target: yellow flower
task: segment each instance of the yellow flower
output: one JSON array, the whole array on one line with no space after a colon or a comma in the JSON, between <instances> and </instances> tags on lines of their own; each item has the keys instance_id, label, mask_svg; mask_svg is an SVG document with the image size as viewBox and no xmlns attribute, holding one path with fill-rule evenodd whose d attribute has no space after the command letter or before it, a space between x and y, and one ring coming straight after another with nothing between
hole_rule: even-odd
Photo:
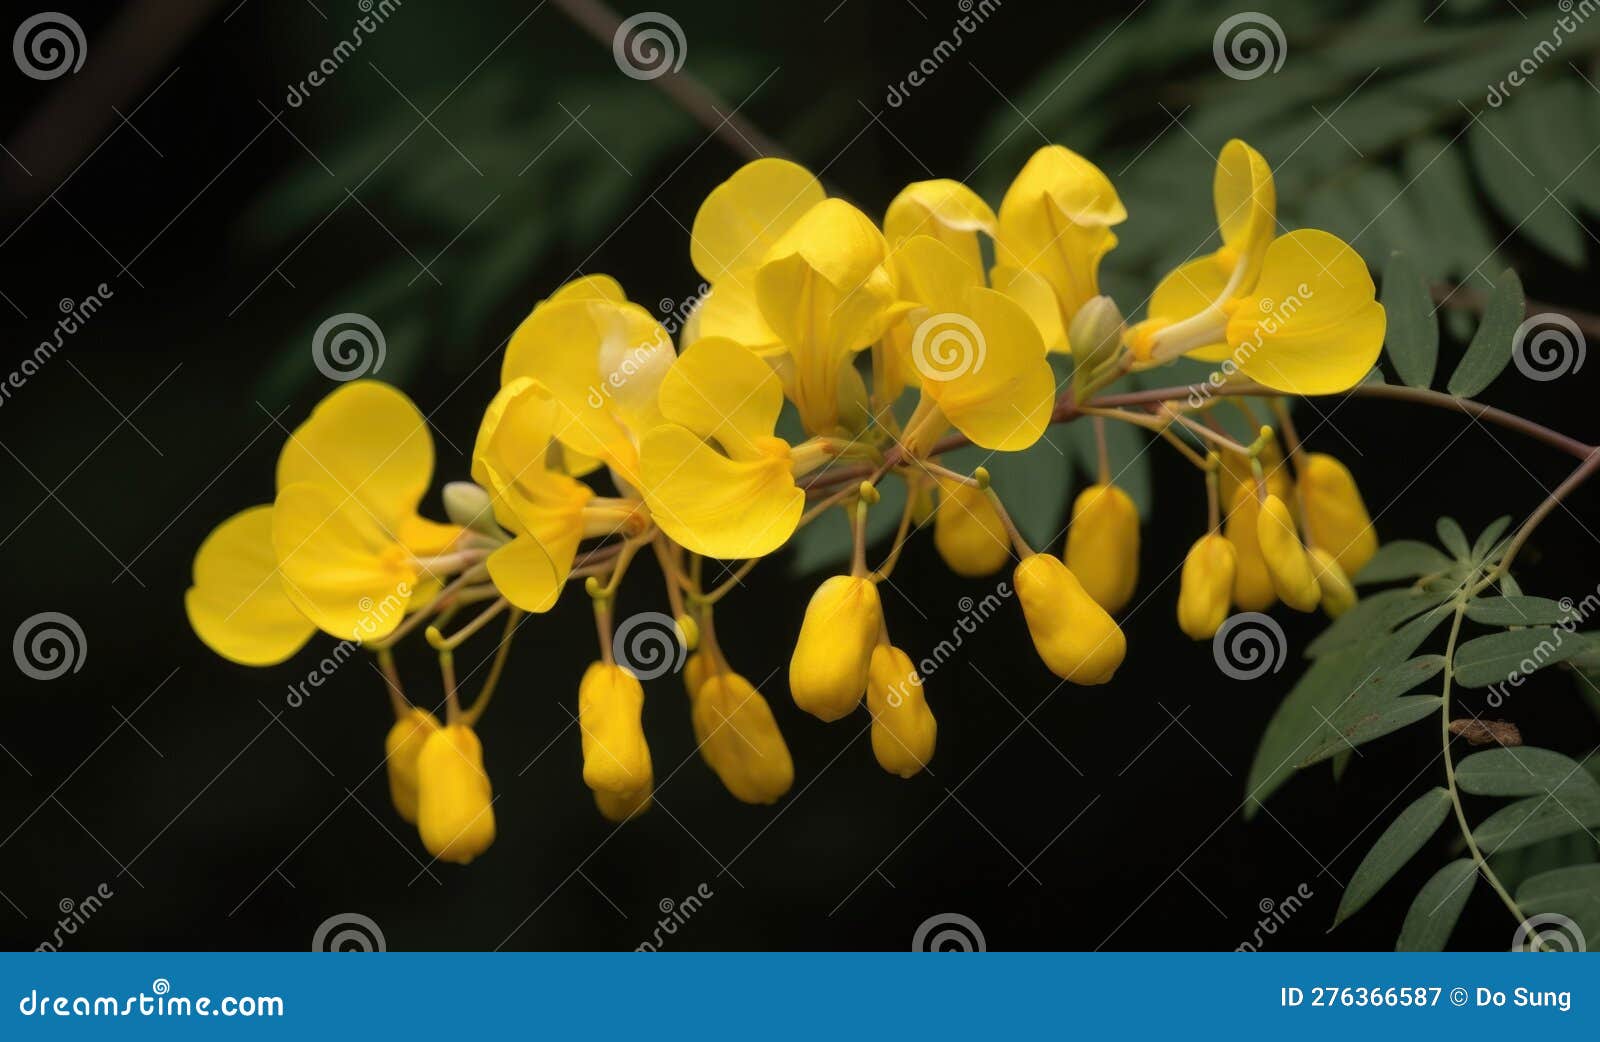
<instances>
[{"instance_id":1,"label":"yellow flower","mask_svg":"<svg viewBox=\"0 0 1600 1042\"><path fill-rule=\"evenodd\" d=\"M1083 490L1074 502L1064 557L1067 566L1090 595L1108 612L1117 612L1127 604L1137 585L1139 549L1139 517L1133 502L1123 490L1113 484L1094 484Z\"/></svg>"},{"instance_id":2,"label":"yellow flower","mask_svg":"<svg viewBox=\"0 0 1600 1042\"><path fill-rule=\"evenodd\" d=\"M644 694L640 681L624 667L595 661L588 669L580 682L578 721L582 736L584 783L597 793L604 793L616 799L600 803L600 810L612 818L612 812L629 808L623 819L642 808L641 796L647 800L653 787L652 760L641 722Z\"/></svg>"},{"instance_id":3,"label":"yellow flower","mask_svg":"<svg viewBox=\"0 0 1600 1042\"><path fill-rule=\"evenodd\" d=\"M1193 640L1206 640L1212 638L1228 616L1235 575L1237 555L1233 545L1225 536L1212 532L1199 538L1189 550L1182 569L1177 614L1181 630Z\"/></svg>"},{"instance_id":4,"label":"yellow flower","mask_svg":"<svg viewBox=\"0 0 1600 1042\"><path fill-rule=\"evenodd\" d=\"M492 788L483 766L482 747L471 727L455 723L438 729L424 741L417 763L418 801L417 822L422 843L432 856L440 860L466 865L492 845L495 835Z\"/></svg>"},{"instance_id":5,"label":"yellow flower","mask_svg":"<svg viewBox=\"0 0 1600 1042\"><path fill-rule=\"evenodd\" d=\"M908 779L920 772L932 758L936 741L937 723L925 700L922 682L908 656L899 649L887 644L879 644L873 651L869 667L867 702L872 717L871 742L877 762L887 771Z\"/></svg>"},{"instance_id":6,"label":"yellow flower","mask_svg":"<svg viewBox=\"0 0 1600 1042\"><path fill-rule=\"evenodd\" d=\"M1276 601L1277 593L1262 552L1257 532L1260 507L1253 478L1250 483L1237 486L1224 526L1225 536L1235 549L1235 564L1232 599L1235 606L1245 611L1263 611Z\"/></svg>"},{"instance_id":7,"label":"yellow flower","mask_svg":"<svg viewBox=\"0 0 1600 1042\"><path fill-rule=\"evenodd\" d=\"M855 709L866 690L870 660L882 626L881 605L876 585L864 577L835 576L822 583L809 602L790 664L789 679L792 698L801 709L829 722L842 718Z\"/></svg>"},{"instance_id":8,"label":"yellow flower","mask_svg":"<svg viewBox=\"0 0 1600 1042\"><path fill-rule=\"evenodd\" d=\"M1053 292L1060 330L1065 331L1084 302L1099 294L1098 269L1101 260L1118 242L1111 228L1126 219L1126 210L1106 175L1086 159L1059 145L1049 145L1035 152L1004 195L999 211L994 282L998 288L1009 285L1017 271L1039 276Z\"/></svg>"},{"instance_id":9,"label":"yellow flower","mask_svg":"<svg viewBox=\"0 0 1600 1042\"><path fill-rule=\"evenodd\" d=\"M1033 445L1048 426L1055 400L1055 381L1038 328L1025 309L1008 295L983 286L981 270L972 267L950 247L929 236L913 236L894 251L900 278L899 294L912 305L904 320L910 330L909 365L919 376L921 397L902 438L913 451L924 455L943 432L953 425L977 445L996 450L1017 451Z\"/></svg>"},{"instance_id":10,"label":"yellow flower","mask_svg":"<svg viewBox=\"0 0 1600 1042\"><path fill-rule=\"evenodd\" d=\"M1321 593L1311 561L1298 535L1293 518L1284 502L1275 495L1269 494L1260 506L1256 527L1260 549L1277 596L1287 605L1296 610L1306 612L1314 610L1320 601Z\"/></svg>"},{"instance_id":11,"label":"yellow flower","mask_svg":"<svg viewBox=\"0 0 1600 1042\"><path fill-rule=\"evenodd\" d=\"M793 533L805 508L805 493L796 484L797 463L802 470L823 459L815 453L795 450L773 433L783 402L782 387L770 367L751 351L727 339L713 338L700 341L685 351L660 384L659 408L668 422L646 433L640 450L646 500L656 523L670 538L697 554L728 559L759 557L779 549Z\"/></svg>"},{"instance_id":12,"label":"yellow flower","mask_svg":"<svg viewBox=\"0 0 1600 1042\"><path fill-rule=\"evenodd\" d=\"M421 751L426 742L440 727L438 720L427 710L413 707L390 728L385 741L386 765L391 797L398 813L407 823L416 824L418 817L418 764Z\"/></svg>"},{"instance_id":13,"label":"yellow flower","mask_svg":"<svg viewBox=\"0 0 1600 1042\"><path fill-rule=\"evenodd\" d=\"M1320 591L1320 604L1329 618L1336 618L1355 605L1357 595L1352 583L1334 556L1320 547L1312 547L1308 551Z\"/></svg>"},{"instance_id":14,"label":"yellow flower","mask_svg":"<svg viewBox=\"0 0 1600 1042\"><path fill-rule=\"evenodd\" d=\"M286 660L302 647L317 628L292 602L279 576L271 541L272 505L249 508L218 525L199 547L193 565L193 584L185 595L185 607L192 628L207 646L230 661L249 666L271 666Z\"/></svg>"},{"instance_id":15,"label":"yellow flower","mask_svg":"<svg viewBox=\"0 0 1600 1042\"><path fill-rule=\"evenodd\" d=\"M1061 678L1084 686L1109 682L1125 656L1126 644L1122 631L1101 606L1096 603L1062 561L1052 555L1039 553L1022 560L1014 572L1014 583L1033 642L1046 666Z\"/></svg>"},{"instance_id":16,"label":"yellow flower","mask_svg":"<svg viewBox=\"0 0 1600 1042\"><path fill-rule=\"evenodd\" d=\"M691 717L700 752L729 792L738 800L752 804L771 804L783 796L792 786L794 775L793 760L766 700L743 676L708 663L710 670L699 685L692 704Z\"/></svg>"},{"instance_id":17,"label":"yellow flower","mask_svg":"<svg viewBox=\"0 0 1600 1042\"><path fill-rule=\"evenodd\" d=\"M934 519L934 541L937 551L948 566L959 575L970 578L986 576L998 571L1010 558L1011 545L1002 521L987 492L964 482L941 478L938 482L941 500Z\"/></svg>"},{"instance_id":18,"label":"yellow flower","mask_svg":"<svg viewBox=\"0 0 1600 1042\"><path fill-rule=\"evenodd\" d=\"M593 276L571 282L534 308L511 336L502 369L503 387L527 376L544 384L557 404L559 419L553 433L565 451L552 467L579 477L604 462L627 490L638 489L637 448L639 438L662 420L656 405L657 389L676 356L671 337L649 312L625 299L617 282L605 276Z\"/></svg>"},{"instance_id":19,"label":"yellow flower","mask_svg":"<svg viewBox=\"0 0 1600 1042\"><path fill-rule=\"evenodd\" d=\"M1299 457L1298 484L1307 534L1312 543L1329 551L1347 576L1355 576L1378 550L1378 538L1360 492L1350 471L1334 457L1320 453L1301 453Z\"/></svg>"},{"instance_id":20,"label":"yellow flower","mask_svg":"<svg viewBox=\"0 0 1600 1042\"><path fill-rule=\"evenodd\" d=\"M983 266L978 232L994 237L997 229L997 220L992 210L982 198L961 182L948 179L937 179L911 183L892 200L885 214L883 230L888 243L894 247L919 234L935 238L951 249L974 270L981 271Z\"/></svg>"},{"instance_id":21,"label":"yellow flower","mask_svg":"<svg viewBox=\"0 0 1600 1042\"><path fill-rule=\"evenodd\" d=\"M324 399L283 448L277 467L278 494L271 515L272 541L284 590L296 607L320 629L336 637L370 642L388 635L402 619L406 605L426 579L433 579L425 559L446 552L461 534L461 527L427 521L416 510L433 477L434 450L424 417L402 393L378 382L358 381L344 385Z\"/></svg>"}]
</instances>

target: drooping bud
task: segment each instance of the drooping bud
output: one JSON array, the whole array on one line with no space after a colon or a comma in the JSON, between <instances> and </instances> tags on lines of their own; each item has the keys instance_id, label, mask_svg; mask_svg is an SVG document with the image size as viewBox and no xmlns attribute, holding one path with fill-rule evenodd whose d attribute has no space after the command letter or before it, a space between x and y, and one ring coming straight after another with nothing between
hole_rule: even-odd
<instances>
[{"instance_id":1,"label":"drooping bud","mask_svg":"<svg viewBox=\"0 0 1600 1042\"><path fill-rule=\"evenodd\" d=\"M644 693L639 680L625 667L595 661L586 671L580 683L578 720L581 731L584 782L595 792L628 798L623 803L632 803L642 794L647 797L653 785L653 773L650 753L641 722Z\"/></svg>"},{"instance_id":2,"label":"drooping bud","mask_svg":"<svg viewBox=\"0 0 1600 1042\"><path fill-rule=\"evenodd\" d=\"M1089 594L1108 612L1117 612L1127 604L1137 585L1140 531L1138 513L1130 497L1116 485L1094 484L1083 490L1074 503L1065 553L1065 563Z\"/></svg>"},{"instance_id":3,"label":"drooping bud","mask_svg":"<svg viewBox=\"0 0 1600 1042\"><path fill-rule=\"evenodd\" d=\"M869 670L867 701L872 718L871 741L875 757L884 770L908 779L920 772L933 757L938 726L925 698L922 681L908 656L903 651L888 644L880 644L874 649Z\"/></svg>"},{"instance_id":4,"label":"drooping bud","mask_svg":"<svg viewBox=\"0 0 1600 1042\"><path fill-rule=\"evenodd\" d=\"M1041 552L1024 559L1014 571L1014 583L1033 642L1046 666L1061 678L1082 685L1096 685L1109 681L1123 660L1126 650L1125 637L1115 622L1086 591L1062 560Z\"/></svg>"},{"instance_id":5,"label":"drooping bud","mask_svg":"<svg viewBox=\"0 0 1600 1042\"><path fill-rule=\"evenodd\" d=\"M699 690L711 672L712 665L709 653L697 652L690 655L686 661L683 671L683 677L685 688L691 702L698 696Z\"/></svg>"},{"instance_id":6,"label":"drooping bud","mask_svg":"<svg viewBox=\"0 0 1600 1042\"><path fill-rule=\"evenodd\" d=\"M864 577L838 576L826 580L817 590L808 605L790 665L789 676L791 694L799 708L829 722L840 719L855 709L865 692L871 653L877 642L882 623L881 605L876 585Z\"/></svg>"},{"instance_id":7,"label":"drooping bud","mask_svg":"<svg viewBox=\"0 0 1600 1042\"><path fill-rule=\"evenodd\" d=\"M1082 373L1085 378L1075 381L1079 386L1085 385L1088 374L1112 358L1120 348L1124 332L1124 319L1114 300L1107 296L1101 295L1088 299L1071 319L1068 329L1068 340L1077 372Z\"/></svg>"},{"instance_id":8,"label":"drooping bud","mask_svg":"<svg viewBox=\"0 0 1600 1042\"><path fill-rule=\"evenodd\" d=\"M994 505L984 489L958 481L941 479L939 483L941 501L935 517L934 543L942 559L956 574L970 578L991 575L1005 565L1010 556L1009 536Z\"/></svg>"},{"instance_id":9,"label":"drooping bud","mask_svg":"<svg viewBox=\"0 0 1600 1042\"><path fill-rule=\"evenodd\" d=\"M1200 537L1189 550L1182 569L1177 614L1181 630L1193 640L1210 640L1228 616L1235 579L1237 553L1233 544L1224 536L1211 532Z\"/></svg>"},{"instance_id":10,"label":"drooping bud","mask_svg":"<svg viewBox=\"0 0 1600 1042\"><path fill-rule=\"evenodd\" d=\"M1277 596L1288 606L1298 611L1307 612L1314 610L1320 601L1321 593L1309 556L1301 542L1288 507L1275 495L1269 494L1260 507L1256 529L1261 552Z\"/></svg>"},{"instance_id":11,"label":"drooping bud","mask_svg":"<svg viewBox=\"0 0 1600 1042\"><path fill-rule=\"evenodd\" d=\"M425 847L436 859L466 865L484 852L495 839L492 789L483 765L481 743L471 727L458 724L440 728L427 738L418 757L418 831Z\"/></svg>"},{"instance_id":12,"label":"drooping bud","mask_svg":"<svg viewBox=\"0 0 1600 1042\"><path fill-rule=\"evenodd\" d=\"M1303 505L1307 533L1313 544L1330 551L1347 577L1356 575L1378 550L1378 538L1360 492L1350 471L1334 457L1321 453L1304 453L1299 458L1299 489Z\"/></svg>"},{"instance_id":13,"label":"drooping bud","mask_svg":"<svg viewBox=\"0 0 1600 1042\"><path fill-rule=\"evenodd\" d=\"M397 812L407 823L416 824L418 811L418 761L420 753L427 740L441 726L433 714L423 709L413 707L390 728L385 740L386 767L391 797Z\"/></svg>"},{"instance_id":14,"label":"drooping bud","mask_svg":"<svg viewBox=\"0 0 1600 1042\"><path fill-rule=\"evenodd\" d=\"M1234 605L1243 611L1262 611L1271 606L1278 596L1261 550L1257 532L1260 507L1253 484L1236 486L1231 508L1224 525L1225 536L1235 549L1235 565L1232 599Z\"/></svg>"},{"instance_id":15,"label":"drooping bud","mask_svg":"<svg viewBox=\"0 0 1600 1042\"><path fill-rule=\"evenodd\" d=\"M792 759L766 699L743 677L733 672L718 672L708 677L700 687L690 714L701 754L731 794L744 803L771 804L784 795L792 786L794 774Z\"/></svg>"},{"instance_id":16,"label":"drooping bud","mask_svg":"<svg viewBox=\"0 0 1600 1042\"><path fill-rule=\"evenodd\" d=\"M1308 550L1321 593L1321 607L1329 618L1337 618L1356 604L1358 597L1353 585L1335 557L1319 546Z\"/></svg>"}]
</instances>

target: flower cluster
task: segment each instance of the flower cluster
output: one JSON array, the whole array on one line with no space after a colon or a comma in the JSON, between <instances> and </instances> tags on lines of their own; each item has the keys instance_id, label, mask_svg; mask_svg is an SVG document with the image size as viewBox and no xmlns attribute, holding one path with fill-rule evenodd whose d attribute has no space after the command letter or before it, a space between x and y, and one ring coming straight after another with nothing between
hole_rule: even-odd
<instances>
[{"instance_id":1,"label":"flower cluster","mask_svg":"<svg viewBox=\"0 0 1600 1042\"><path fill-rule=\"evenodd\" d=\"M290 436L279 457L275 500L226 519L199 547L186 606L196 634L223 657L253 667L285 661L317 630L376 652L396 715L385 748L393 802L435 858L468 863L494 840L493 798L477 730L518 625L578 583L594 601L600 655L577 683L584 780L604 816L620 823L650 806L654 784L639 666L614 648L613 601L629 565L647 547L662 565L699 751L731 794L745 803L774 803L791 788L795 768L768 701L727 659L716 637L715 607L751 568L828 510L844 511L856 536L848 572L824 580L807 607L787 675L794 704L825 722L848 717L866 700L874 755L887 772L910 778L932 759L937 727L912 659L892 642L879 593L913 528L932 519L936 550L960 576L990 575L1010 563L1026 623L1044 664L1065 681L1088 686L1111 681L1127 650L1115 618L1137 589L1139 514L1107 471L1075 500L1062 556L1028 546L984 469L959 474L940 459L960 444L1009 453L1033 446L1052 421L1127 422L1159 432L1204 472L1212 523L1185 560L1176 614L1184 634L1209 639L1234 607L1345 610L1355 597L1349 580L1377 545L1351 474L1334 458L1300 449L1286 410L1249 445L1226 436L1210 412L1229 395L1126 404L1102 393L1127 374L1191 356L1219 366L1210 389L1296 394L1344 391L1368 374L1383 342L1384 316L1365 265L1348 245L1319 230L1278 233L1272 175L1260 154L1236 140L1222 150L1213 183L1220 247L1173 270L1152 292L1146 319L1128 327L1097 279L1126 211L1109 179L1089 161L1058 145L1037 151L994 209L959 181L931 180L906 186L877 223L793 162L762 158L740 169L705 198L690 233L690 258L709 288L677 342L609 276L580 277L542 300L514 332L472 453L471 479L444 486L445 522L418 514L433 477L434 450L424 417L398 390L364 380L339 387ZM390 649L419 628L439 655L444 698L431 708L407 700ZM500 614L507 627L479 695L462 706L453 651ZM892 547L876 569L866 563L865 521L886 479L907 484L906 506ZM1070 383L1059 388L1051 354L1071 359ZM707 561L743 562L709 585ZM448 636L444 629L471 605L481 610ZM786 408L799 435L778 434Z\"/></svg>"}]
</instances>

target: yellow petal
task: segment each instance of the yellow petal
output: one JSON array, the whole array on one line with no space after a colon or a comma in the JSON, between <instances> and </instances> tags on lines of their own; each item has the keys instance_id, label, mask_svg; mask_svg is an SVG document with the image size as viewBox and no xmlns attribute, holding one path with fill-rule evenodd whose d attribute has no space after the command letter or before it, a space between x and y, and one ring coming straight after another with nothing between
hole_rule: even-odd
<instances>
[{"instance_id":1,"label":"yellow petal","mask_svg":"<svg viewBox=\"0 0 1600 1042\"><path fill-rule=\"evenodd\" d=\"M492 788L483 766L482 746L470 726L452 724L428 736L418 757L418 829L425 848L436 859L466 865L489 848L495 837Z\"/></svg>"},{"instance_id":2,"label":"yellow petal","mask_svg":"<svg viewBox=\"0 0 1600 1042\"><path fill-rule=\"evenodd\" d=\"M782 385L768 364L749 350L727 339L703 339L686 350L663 379L659 395L659 407L664 417L706 438L714 438L728 455L736 459L754 459L762 452L756 445L763 439L771 439L783 402Z\"/></svg>"},{"instance_id":3,"label":"yellow petal","mask_svg":"<svg viewBox=\"0 0 1600 1042\"><path fill-rule=\"evenodd\" d=\"M1116 485L1094 484L1085 489L1075 498L1064 557L1066 565L1079 580L1085 590L1108 612L1115 613L1127 604L1137 585L1139 553L1139 517L1131 498Z\"/></svg>"},{"instance_id":4,"label":"yellow petal","mask_svg":"<svg viewBox=\"0 0 1600 1042\"><path fill-rule=\"evenodd\" d=\"M193 563L193 584L185 594L185 607L191 626L202 641L216 653L241 665L260 666L274 665L289 658L304 645L316 628L293 604L278 575L272 541L272 505L262 505L245 510L218 525L200 546Z\"/></svg>"},{"instance_id":5,"label":"yellow petal","mask_svg":"<svg viewBox=\"0 0 1600 1042\"><path fill-rule=\"evenodd\" d=\"M490 487L488 472L491 468L513 483L525 472L539 472L545 469L551 444L561 416L561 409L554 396L544 384L527 377L520 377L505 384L490 402L481 421L472 457L472 479L484 488Z\"/></svg>"},{"instance_id":6,"label":"yellow petal","mask_svg":"<svg viewBox=\"0 0 1600 1042\"><path fill-rule=\"evenodd\" d=\"M869 669L867 701L872 718L871 740L876 760L885 770L904 778L909 778L920 772L931 760L936 743L937 723L926 702L923 684L908 656L900 649L881 643L874 649Z\"/></svg>"},{"instance_id":7,"label":"yellow petal","mask_svg":"<svg viewBox=\"0 0 1600 1042\"><path fill-rule=\"evenodd\" d=\"M1127 216L1126 210L1107 176L1087 159L1059 145L1048 145L1035 152L1011 184L1002 203L999 221L1004 226L1009 208L1015 215L1022 215L1037 207L1042 199L1049 199L1066 220L1076 225L1108 227L1122 222Z\"/></svg>"},{"instance_id":8,"label":"yellow petal","mask_svg":"<svg viewBox=\"0 0 1600 1042\"><path fill-rule=\"evenodd\" d=\"M940 503L935 518L934 543L941 557L954 572L965 577L982 577L998 571L1010 558L1011 544L1003 523L993 503L983 490L962 482L939 479Z\"/></svg>"},{"instance_id":9,"label":"yellow petal","mask_svg":"<svg viewBox=\"0 0 1600 1042\"><path fill-rule=\"evenodd\" d=\"M982 271L982 264L978 232L993 236L998 225L994 212L980 196L961 182L947 178L911 183L891 201L884 219L884 234L891 245L897 245L915 235L932 236L953 249L975 270Z\"/></svg>"},{"instance_id":10,"label":"yellow petal","mask_svg":"<svg viewBox=\"0 0 1600 1042\"><path fill-rule=\"evenodd\" d=\"M1270 168L1261 154L1239 139L1232 139L1219 152L1213 185L1213 197L1217 220L1224 247L1213 260L1225 278L1241 255L1250 260L1241 286L1246 290L1254 286L1259 275L1265 252L1275 233L1275 188Z\"/></svg>"},{"instance_id":11,"label":"yellow petal","mask_svg":"<svg viewBox=\"0 0 1600 1042\"><path fill-rule=\"evenodd\" d=\"M553 607L564 589L567 576L570 572L573 553L566 554L562 563L558 563L553 552L536 538L528 535L520 535L494 551L485 559L490 579L503 596L516 607L524 611L542 613Z\"/></svg>"},{"instance_id":12,"label":"yellow petal","mask_svg":"<svg viewBox=\"0 0 1600 1042\"><path fill-rule=\"evenodd\" d=\"M1314 544L1331 553L1346 576L1355 576L1378 550L1378 538L1356 482L1348 469L1334 457L1321 453L1302 453L1299 457L1299 490L1304 509L1307 534Z\"/></svg>"},{"instance_id":13,"label":"yellow petal","mask_svg":"<svg viewBox=\"0 0 1600 1042\"><path fill-rule=\"evenodd\" d=\"M835 576L821 584L808 605L789 668L790 690L797 706L828 723L848 715L859 703L866 690L870 660L882 626L881 605L876 585L865 577Z\"/></svg>"},{"instance_id":14,"label":"yellow petal","mask_svg":"<svg viewBox=\"0 0 1600 1042\"><path fill-rule=\"evenodd\" d=\"M783 159L763 158L748 163L710 193L700 207L691 230L691 260L699 274L714 286L729 274L751 269L761 262L769 248L806 212L826 197L817 179L801 166Z\"/></svg>"},{"instance_id":15,"label":"yellow petal","mask_svg":"<svg viewBox=\"0 0 1600 1042\"><path fill-rule=\"evenodd\" d=\"M424 417L403 393L385 384L364 380L347 383L327 396L291 436L280 454L277 470L277 488L304 482L330 485L361 503L379 525L393 535L404 519L414 515L430 483L434 465L434 447Z\"/></svg>"},{"instance_id":16,"label":"yellow petal","mask_svg":"<svg viewBox=\"0 0 1600 1042\"><path fill-rule=\"evenodd\" d=\"M1233 545L1225 536L1209 532L1194 543L1185 558L1181 576L1177 615L1181 630L1193 640L1210 640L1228 616L1236 566L1237 556Z\"/></svg>"},{"instance_id":17,"label":"yellow petal","mask_svg":"<svg viewBox=\"0 0 1600 1042\"><path fill-rule=\"evenodd\" d=\"M1022 560L1014 571L1014 583L1032 640L1044 664L1063 680L1082 685L1096 685L1110 681L1126 654L1125 636L1115 622L1089 595L1061 559L1040 552Z\"/></svg>"},{"instance_id":18,"label":"yellow petal","mask_svg":"<svg viewBox=\"0 0 1600 1042\"><path fill-rule=\"evenodd\" d=\"M399 815L408 823L416 824L418 815L418 763L421 751L428 738L441 727L438 721L428 710L413 707L391 727L385 741L385 761L392 800Z\"/></svg>"},{"instance_id":19,"label":"yellow petal","mask_svg":"<svg viewBox=\"0 0 1600 1042\"><path fill-rule=\"evenodd\" d=\"M765 556L784 544L796 528L804 509L805 495L795 482L786 444L769 437L773 451L750 460L733 460L719 453L694 432L675 424L664 425L647 434L641 449L641 470L646 501L657 525L673 540L695 553L729 560Z\"/></svg>"},{"instance_id":20,"label":"yellow petal","mask_svg":"<svg viewBox=\"0 0 1600 1042\"><path fill-rule=\"evenodd\" d=\"M1209 256L1183 264L1167 274L1153 291L1148 307L1148 314L1153 321L1177 322L1203 311L1218 301L1227 288L1228 276ZM1208 362L1220 362L1229 356L1230 349L1220 336L1217 343L1188 352L1189 356Z\"/></svg>"},{"instance_id":21,"label":"yellow petal","mask_svg":"<svg viewBox=\"0 0 1600 1042\"><path fill-rule=\"evenodd\" d=\"M1225 535L1236 551L1232 599L1235 606L1245 611L1261 611L1271 606L1277 599L1276 589L1262 553L1257 532L1259 513L1259 502L1253 482L1236 487L1224 527Z\"/></svg>"},{"instance_id":22,"label":"yellow petal","mask_svg":"<svg viewBox=\"0 0 1600 1042\"><path fill-rule=\"evenodd\" d=\"M1106 176L1085 159L1059 146L1046 146L1030 159L1008 190L999 210L995 254L1000 267L1032 271L1047 280L1055 294L1064 330L1083 303L1099 293L1098 268L1101 259L1118 241L1109 228L1125 219L1126 212Z\"/></svg>"},{"instance_id":23,"label":"yellow petal","mask_svg":"<svg viewBox=\"0 0 1600 1042\"><path fill-rule=\"evenodd\" d=\"M1320 592L1322 608L1329 618L1337 618L1356 604L1357 594L1348 576L1333 555L1320 548L1310 548L1308 552Z\"/></svg>"},{"instance_id":24,"label":"yellow petal","mask_svg":"<svg viewBox=\"0 0 1600 1042\"><path fill-rule=\"evenodd\" d=\"M755 292L754 274L741 278L726 278L711 289L695 312L696 320L691 337L688 325L684 329L683 342L688 345L699 339L715 337L730 339L764 357L784 351L784 346L763 316Z\"/></svg>"},{"instance_id":25,"label":"yellow petal","mask_svg":"<svg viewBox=\"0 0 1600 1042\"><path fill-rule=\"evenodd\" d=\"M272 542L284 588L296 607L322 631L340 638L367 642L387 636L403 618L405 607L420 578L410 554L384 531L362 504L327 485L302 482L280 489L272 511Z\"/></svg>"},{"instance_id":26,"label":"yellow petal","mask_svg":"<svg viewBox=\"0 0 1600 1042\"><path fill-rule=\"evenodd\" d=\"M650 791L653 784L652 762L641 722L644 694L640 681L624 667L595 662L586 671L580 683L578 720L582 737L584 781L591 789L620 796Z\"/></svg>"},{"instance_id":27,"label":"yellow petal","mask_svg":"<svg viewBox=\"0 0 1600 1042\"><path fill-rule=\"evenodd\" d=\"M565 283L547 298L547 302L553 302L569 300L598 300L622 303L626 301L626 296L620 284L610 276L598 274L589 276L582 276Z\"/></svg>"},{"instance_id":28,"label":"yellow petal","mask_svg":"<svg viewBox=\"0 0 1600 1042\"><path fill-rule=\"evenodd\" d=\"M1047 428L1055 401L1055 379L1036 325L1019 305L1003 294L987 288L968 288L959 311L933 315L921 321L913 332L912 358L922 377L922 392L936 402L950 423L981 447L1015 452L1033 445Z\"/></svg>"},{"instance_id":29,"label":"yellow petal","mask_svg":"<svg viewBox=\"0 0 1600 1042\"><path fill-rule=\"evenodd\" d=\"M983 285L981 263L975 264L947 244L927 235L918 235L903 240L894 250L893 256L901 296L936 312L959 309L968 289Z\"/></svg>"},{"instance_id":30,"label":"yellow petal","mask_svg":"<svg viewBox=\"0 0 1600 1042\"><path fill-rule=\"evenodd\" d=\"M1071 349L1055 292L1043 277L1033 272L998 265L991 271L991 281L994 289L1006 294L1023 307L1038 328L1047 351L1069 353Z\"/></svg>"},{"instance_id":31,"label":"yellow petal","mask_svg":"<svg viewBox=\"0 0 1600 1042\"><path fill-rule=\"evenodd\" d=\"M1268 247L1256 291L1239 299L1227 325L1227 340L1241 373L1274 390L1296 394L1329 394L1347 390L1364 378L1376 361L1384 339L1385 315L1366 265L1355 251L1332 234L1308 228L1278 238Z\"/></svg>"},{"instance_id":32,"label":"yellow petal","mask_svg":"<svg viewBox=\"0 0 1600 1042\"><path fill-rule=\"evenodd\" d=\"M766 699L742 676L723 670L710 673L702 682L693 704L691 718L701 753L726 788L737 800L752 804L772 804L792 787L794 773L792 758Z\"/></svg>"},{"instance_id":33,"label":"yellow petal","mask_svg":"<svg viewBox=\"0 0 1600 1042\"><path fill-rule=\"evenodd\" d=\"M1302 544L1287 506L1275 495L1269 494L1261 505L1257 521L1257 534L1262 556L1278 596L1289 607L1304 612L1315 610L1320 600L1321 593L1311 560Z\"/></svg>"}]
</instances>

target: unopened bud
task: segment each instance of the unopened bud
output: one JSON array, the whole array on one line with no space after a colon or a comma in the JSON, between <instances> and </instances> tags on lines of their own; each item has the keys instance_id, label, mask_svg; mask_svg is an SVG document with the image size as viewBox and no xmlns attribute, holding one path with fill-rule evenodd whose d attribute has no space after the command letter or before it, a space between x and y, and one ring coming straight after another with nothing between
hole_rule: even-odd
<instances>
[{"instance_id":1,"label":"unopened bud","mask_svg":"<svg viewBox=\"0 0 1600 1042\"><path fill-rule=\"evenodd\" d=\"M1086 375L1110 360L1120 348L1124 331L1123 317L1115 302L1108 296L1101 295L1091 298L1076 313L1069 324L1068 339L1077 370Z\"/></svg>"},{"instance_id":2,"label":"unopened bud","mask_svg":"<svg viewBox=\"0 0 1600 1042\"><path fill-rule=\"evenodd\" d=\"M453 523L484 534L499 536L504 534L494 519L489 492L471 481L459 481L446 484L443 490L442 497L446 515Z\"/></svg>"}]
</instances>

